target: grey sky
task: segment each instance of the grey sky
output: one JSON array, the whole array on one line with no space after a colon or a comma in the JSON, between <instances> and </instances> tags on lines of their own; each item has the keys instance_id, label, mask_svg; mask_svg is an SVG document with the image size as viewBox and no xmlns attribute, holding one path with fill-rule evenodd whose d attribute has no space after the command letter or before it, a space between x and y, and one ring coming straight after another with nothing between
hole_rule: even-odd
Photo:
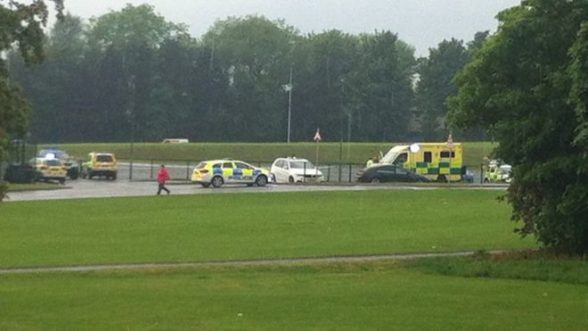
<instances>
[{"instance_id":1,"label":"grey sky","mask_svg":"<svg viewBox=\"0 0 588 331\"><path fill-rule=\"evenodd\" d=\"M262 15L270 19L284 19L286 23L305 33L336 29L353 34L385 30L389 30L398 34L400 38L415 47L418 56L427 56L429 47L434 47L444 39L455 38L467 41L471 40L476 32L487 30L495 31L497 24L495 17L500 10L520 4L520 0L332 0L128 0L101 0L97 1L79 0L65 0L66 9L73 14L87 19L93 16L99 16L111 10L119 10L129 3L136 5L147 3L155 7L156 11L170 21L188 24L193 36L199 39L215 21L229 16Z\"/></svg>"}]
</instances>

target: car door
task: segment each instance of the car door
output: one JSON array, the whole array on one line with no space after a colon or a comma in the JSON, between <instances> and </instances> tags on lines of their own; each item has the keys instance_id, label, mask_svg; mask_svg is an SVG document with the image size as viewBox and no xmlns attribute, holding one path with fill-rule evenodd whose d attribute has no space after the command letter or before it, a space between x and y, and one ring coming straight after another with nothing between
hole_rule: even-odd
<instances>
[{"instance_id":1,"label":"car door","mask_svg":"<svg viewBox=\"0 0 588 331\"><path fill-rule=\"evenodd\" d=\"M416 181L416 177L415 176L411 176L412 173L409 171L405 169L401 168L398 168L397 167L395 176L396 180L394 181L403 182L412 182Z\"/></svg>"},{"instance_id":2,"label":"car door","mask_svg":"<svg viewBox=\"0 0 588 331\"><path fill-rule=\"evenodd\" d=\"M285 181L285 173L284 166L288 163L284 160L276 160L275 165L272 170L275 177L276 182L281 183Z\"/></svg>"},{"instance_id":3,"label":"car door","mask_svg":"<svg viewBox=\"0 0 588 331\"><path fill-rule=\"evenodd\" d=\"M383 182L392 182L397 181L396 174L396 167L392 165L388 166L382 166L377 168L375 177L380 181Z\"/></svg>"},{"instance_id":4,"label":"car door","mask_svg":"<svg viewBox=\"0 0 588 331\"><path fill-rule=\"evenodd\" d=\"M234 176L239 176L239 182L242 183L251 183L254 181L254 177L253 172L254 168L251 166L243 162L235 162Z\"/></svg>"},{"instance_id":5,"label":"car door","mask_svg":"<svg viewBox=\"0 0 588 331\"><path fill-rule=\"evenodd\" d=\"M240 174L234 175L234 170L235 166L234 166L233 162L225 161L222 163L223 179L225 183L232 183L239 182L241 177L240 178Z\"/></svg>"}]
</instances>

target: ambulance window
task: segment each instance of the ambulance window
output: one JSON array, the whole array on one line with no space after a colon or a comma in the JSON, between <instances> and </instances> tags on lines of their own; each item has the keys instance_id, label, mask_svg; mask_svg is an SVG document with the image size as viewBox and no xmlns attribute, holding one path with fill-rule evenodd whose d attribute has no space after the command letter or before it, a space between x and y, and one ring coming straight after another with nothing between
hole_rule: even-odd
<instances>
[{"instance_id":1,"label":"ambulance window","mask_svg":"<svg viewBox=\"0 0 588 331\"><path fill-rule=\"evenodd\" d=\"M432 152L424 152L424 162L427 163L431 163L432 161Z\"/></svg>"},{"instance_id":2,"label":"ambulance window","mask_svg":"<svg viewBox=\"0 0 588 331\"><path fill-rule=\"evenodd\" d=\"M224 164L223 162L223 168L233 168L233 164L229 162L225 162Z\"/></svg>"},{"instance_id":3,"label":"ambulance window","mask_svg":"<svg viewBox=\"0 0 588 331\"><path fill-rule=\"evenodd\" d=\"M449 158L450 156L450 152L448 151L442 151L440 155L442 159L443 158ZM452 151L451 153L451 157L454 158L455 156L455 152Z\"/></svg>"},{"instance_id":4,"label":"ambulance window","mask_svg":"<svg viewBox=\"0 0 588 331\"><path fill-rule=\"evenodd\" d=\"M221 168L221 164L219 163L217 163L213 165L212 168Z\"/></svg>"},{"instance_id":5,"label":"ambulance window","mask_svg":"<svg viewBox=\"0 0 588 331\"><path fill-rule=\"evenodd\" d=\"M401 164L406 162L407 160L407 153L401 153L403 154L399 154L395 161L392 163L397 164Z\"/></svg>"}]
</instances>

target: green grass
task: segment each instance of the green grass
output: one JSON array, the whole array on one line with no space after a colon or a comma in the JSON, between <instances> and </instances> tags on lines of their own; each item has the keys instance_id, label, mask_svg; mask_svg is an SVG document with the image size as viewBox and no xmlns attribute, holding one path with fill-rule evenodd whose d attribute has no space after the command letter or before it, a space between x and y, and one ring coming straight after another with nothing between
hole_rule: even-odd
<instances>
[{"instance_id":1,"label":"green grass","mask_svg":"<svg viewBox=\"0 0 588 331\"><path fill-rule=\"evenodd\" d=\"M588 258L575 258L554 256L540 251L536 252L522 251L524 252L511 252L494 255L481 252L472 257L461 257L457 258L441 257L411 261L408 265L419 270L426 272L452 276L515 279L546 281L588 285Z\"/></svg>"},{"instance_id":2,"label":"green grass","mask_svg":"<svg viewBox=\"0 0 588 331\"><path fill-rule=\"evenodd\" d=\"M348 192L317 192L201 195L54 201L12 202L0 206L0 253L0 267L52 265L255 259L315 256L348 255L504 249L533 247L532 239L522 240L512 232L515 225L509 221L509 207L495 198L501 193L494 191L436 189L412 191L408 190Z\"/></svg>"},{"instance_id":3,"label":"green grass","mask_svg":"<svg viewBox=\"0 0 588 331\"><path fill-rule=\"evenodd\" d=\"M305 143L200 143L178 144L146 143L135 143L133 147L133 155L135 159L156 161L161 160L196 161L229 157L254 162L270 162L279 157L290 156L294 155L298 157L310 159L314 161L316 157L316 143ZM337 143L326 142L320 143L319 158L320 164L341 162L363 164L367 159L377 155L381 150L384 154L397 143ZM63 144L58 146L78 158L84 159L90 151L106 151L115 153L119 159L130 159L130 143L108 143L96 144ZM473 167L478 167L481 163L484 156L490 154L494 145L487 142L464 142L464 164Z\"/></svg>"},{"instance_id":4,"label":"green grass","mask_svg":"<svg viewBox=\"0 0 588 331\"><path fill-rule=\"evenodd\" d=\"M74 330L310 330L587 330L588 324L585 314L588 308L588 287L550 282L452 277L423 273L388 262L311 266L174 269L165 271L64 273L0 276L0 329L11 330L61 329Z\"/></svg>"},{"instance_id":5,"label":"green grass","mask_svg":"<svg viewBox=\"0 0 588 331\"><path fill-rule=\"evenodd\" d=\"M513 253L494 256L480 253L468 258L432 258L409 261L388 261L275 266L174 267L145 270L0 274L0 330L121 330L550 330L587 330L588 324L585 314L588 309L588 268L584 259L567 259L531 253ZM53 265L280 258L286 257L528 248L534 246L532 239L520 240L512 231L508 205L495 200L499 192L439 189L414 191L319 192L264 194L232 194L55 201L13 202L0 205L0 268Z\"/></svg>"}]
</instances>

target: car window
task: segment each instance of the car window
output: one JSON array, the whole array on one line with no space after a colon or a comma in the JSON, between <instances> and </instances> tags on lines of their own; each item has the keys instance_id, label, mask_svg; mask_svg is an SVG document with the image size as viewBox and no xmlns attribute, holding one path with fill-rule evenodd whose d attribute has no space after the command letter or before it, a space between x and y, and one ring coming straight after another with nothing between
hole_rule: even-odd
<instances>
[{"instance_id":1,"label":"car window","mask_svg":"<svg viewBox=\"0 0 588 331\"><path fill-rule=\"evenodd\" d=\"M276 167L284 168L282 167L284 167L284 160L279 160L277 161L276 162Z\"/></svg>"},{"instance_id":2,"label":"car window","mask_svg":"<svg viewBox=\"0 0 588 331\"><path fill-rule=\"evenodd\" d=\"M230 162L226 162L224 163L223 163L222 167L225 168L233 168L233 164Z\"/></svg>"},{"instance_id":3,"label":"car window","mask_svg":"<svg viewBox=\"0 0 588 331\"><path fill-rule=\"evenodd\" d=\"M393 166L386 166L382 167L375 168L377 169L376 172L379 173L393 174L396 173L397 168Z\"/></svg>"},{"instance_id":4,"label":"car window","mask_svg":"<svg viewBox=\"0 0 588 331\"><path fill-rule=\"evenodd\" d=\"M253 167L245 163L241 162L237 162L235 163L237 168L242 169L253 169Z\"/></svg>"},{"instance_id":5,"label":"car window","mask_svg":"<svg viewBox=\"0 0 588 331\"><path fill-rule=\"evenodd\" d=\"M197 169L201 169L206 167L207 163L205 162L200 162L196 167Z\"/></svg>"},{"instance_id":6,"label":"car window","mask_svg":"<svg viewBox=\"0 0 588 331\"><path fill-rule=\"evenodd\" d=\"M113 159L111 155L97 155L96 157L96 161L99 162L113 162Z\"/></svg>"},{"instance_id":7,"label":"car window","mask_svg":"<svg viewBox=\"0 0 588 331\"><path fill-rule=\"evenodd\" d=\"M212 168L221 168L221 164L219 163L215 163L217 164L213 164Z\"/></svg>"},{"instance_id":8,"label":"car window","mask_svg":"<svg viewBox=\"0 0 588 331\"><path fill-rule=\"evenodd\" d=\"M290 164L291 168L296 169L302 169L306 168L307 169L314 168L314 165L310 162L306 160L299 160L295 161L291 161Z\"/></svg>"}]
</instances>

